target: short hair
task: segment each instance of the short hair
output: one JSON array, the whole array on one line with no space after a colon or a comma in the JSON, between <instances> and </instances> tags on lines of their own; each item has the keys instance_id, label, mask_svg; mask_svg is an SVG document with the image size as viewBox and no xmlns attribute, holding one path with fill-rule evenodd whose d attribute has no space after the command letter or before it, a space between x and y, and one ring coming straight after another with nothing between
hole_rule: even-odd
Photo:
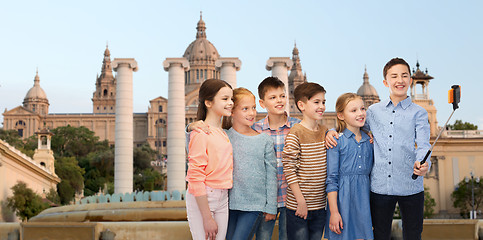
<instances>
[{"instance_id":1,"label":"short hair","mask_svg":"<svg viewBox=\"0 0 483 240\"><path fill-rule=\"evenodd\" d=\"M232 89L231 85L226 82L222 80L216 79L208 79L203 82L200 87L199 92L199 99L197 115L197 119L199 120L203 120L203 122L206 118L207 112L207 108L205 104L205 100L212 101L220 89L224 87L228 87Z\"/></svg>"},{"instance_id":2,"label":"short hair","mask_svg":"<svg viewBox=\"0 0 483 240\"><path fill-rule=\"evenodd\" d=\"M301 111L299 107L298 106L298 102L301 101L305 103L311 98L315 95L319 93L326 93L326 90L320 85L316 83L312 82L306 82L299 85L295 88L294 93L295 104L298 110Z\"/></svg>"},{"instance_id":3,"label":"short hair","mask_svg":"<svg viewBox=\"0 0 483 240\"><path fill-rule=\"evenodd\" d=\"M396 57L387 62L383 69L383 78L386 79L386 76L389 69L394 66L399 64L407 66L408 69L408 73L410 73L410 67L409 65L404 59Z\"/></svg>"},{"instance_id":4,"label":"short hair","mask_svg":"<svg viewBox=\"0 0 483 240\"><path fill-rule=\"evenodd\" d=\"M338 98L336 102L336 114L343 113L345 109L349 102L356 99L361 99L362 101L362 97L354 93L345 93L338 97ZM346 129L347 125L345 121L340 119L337 115L337 129L336 127L337 132L341 133L342 132Z\"/></svg>"},{"instance_id":5,"label":"short hair","mask_svg":"<svg viewBox=\"0 0 483 240\"><path fill-rule=\"evenodd\" d=\"M282 88L285 90L285 85L280 79L276 77L271 76L266 78L259 84L258 89L258 94L260 99L263 100L267 91L271 88L275 89Z\"/></svg>"}]
</instances>

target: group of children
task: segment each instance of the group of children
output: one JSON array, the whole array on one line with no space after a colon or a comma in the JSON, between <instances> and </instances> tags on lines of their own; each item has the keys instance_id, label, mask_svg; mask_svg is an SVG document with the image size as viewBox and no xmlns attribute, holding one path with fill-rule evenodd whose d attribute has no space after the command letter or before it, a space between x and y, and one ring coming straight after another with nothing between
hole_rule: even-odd
<instances>
[{"instance_id":1,"label":"group of children","mask_svg":"<svg viewBox=\"0 0 483 240\"><path fill-rule=\"evenodd\" d=\"M429 170L430 162L419 164L429 148L429 126L427 112L421 107L413 103L407 95L407 91L412 82L409 65L402 58L393 58L383 68L384 85L389 88L390 97L382 102L374 104L366 111L362 97L352 93L342 94L336 101L337 129L330 129L318 123L326 109L325 89L317 83L303 83L294 90L295 105L302 113L302 120L288 116L286 110L287 98L284 83L274 77L265 78L258 87L259 103L268 113L266 117L256 122L256 98L250 91L244 88L233 89L227 82L213 79L204 81L200 88L197 122L187 127L192 131L189 137L186 205L189 225L193 239L253 239L270 239L278 215L279 239L321 239L323 235L329 239L390 239L392 218L397 202L401 211L404 239L420 239L422 231L424 196L423 179L412 180L411 174L422 176Z\"/></svg>"}]
</instances>

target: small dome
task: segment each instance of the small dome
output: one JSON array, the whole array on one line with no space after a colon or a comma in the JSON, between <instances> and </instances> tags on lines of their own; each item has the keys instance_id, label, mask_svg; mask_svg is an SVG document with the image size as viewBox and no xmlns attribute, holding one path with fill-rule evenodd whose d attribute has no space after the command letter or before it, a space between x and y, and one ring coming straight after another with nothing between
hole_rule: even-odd
<instances>
[{"instance_id":1,"label":"small dome","mask_svg":"<svg viewBox=\"0 0 483 240\"><path fill-rule=\"evenodd\" d=\"M40 87L39 80L38 71L37 73L34 80L34 85L27 93L24 99L26 102L30 100L31 101L40 100L44 100L48 101L47 96L44 90Z\"/></svg>"},{"instance_id":2,"label":"small dome","mask_svg":"<svg viewBox=\"0 0 483 240\"><path fill-rule=\"evenodd\" d=\"M372 85L368 83L365 83L358 89L357 94L357 95L362 96L378 96L378 94L376 90Z\"/></svg>"},{"instance_id":3,"label":"small dome","mask_svg":"<svg viewBox=\"0 0 483 240\"><path fill-rule=\"evenodd\" d=\"M369 83L369 77L367 71L366 67L363 76L363 85L358 89L357 94L358 95L364 97L379 97L377 92L375 88Z\"/></svg>"}]
</instances>

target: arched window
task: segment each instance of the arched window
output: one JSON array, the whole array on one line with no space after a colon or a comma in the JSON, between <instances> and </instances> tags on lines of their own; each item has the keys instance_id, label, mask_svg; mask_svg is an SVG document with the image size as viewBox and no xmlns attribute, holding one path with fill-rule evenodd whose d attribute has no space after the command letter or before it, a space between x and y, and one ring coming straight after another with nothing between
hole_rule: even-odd
<instances>
[{"instance_id":1,"label":"arched window","mask_svg":"<svg viewBox=\"0 0 483 240\"><path fill-rule=\"evenodd\" d=\"M107 96L108 94L108 93L107 89L104 89L103 94L103 96Z\"/></svg>"},{"instance_id":2,"label":"arched window","mask_svg":"<svg viewBox=\"0 0 483 240\"><path fill-rule=\"evenodd\" d=\"M163 112L163 107L161 104L158 108L159 113L160 112Z\"/></svg>"}]
</instances>

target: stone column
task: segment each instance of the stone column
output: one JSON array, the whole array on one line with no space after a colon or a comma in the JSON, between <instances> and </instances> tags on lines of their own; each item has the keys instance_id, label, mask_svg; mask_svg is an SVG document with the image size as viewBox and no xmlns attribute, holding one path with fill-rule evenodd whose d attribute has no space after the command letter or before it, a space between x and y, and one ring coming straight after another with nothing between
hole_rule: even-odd
<instances>
[{"instance_id":1,"label":"stone column","mask_svg":"<svg viewBox=\"0 0 483 240\"><path fill-rule=\"evenodd\" d=\"M218 71L220 71L220 79L225 81L229 83L232 87L233 89L236 88L237 83L236 80L236 71L239 71L241 66L241 61L237 58L220 58L215 62L215 66Z\"/></svg>"},{"instance_id":2,"label":"stone column","mask_svg":"<svg viewBox=\"0 0 483 240\"><path fill-rule=\"evenodd\" d=\"M116 58L112 63L113 70L117 72L116 101L115 126L115 171L114 175L115 193L129 193L133 191L133 71L138 71L137 62L132 58Z\"/></svg>"},{"instance_id":3,"label":"stone column","mask_svg":"<svg viewBox=\"0 0 483 240\"><path fill-rule=\"evenodd\" d=\"M168 183L167 190L172 191L176 190L181 191L186 189L185 172L186 174L185 137L185 105L184 72L189 70L189 62L184 58L167 58L163 63L164 70L168 72L169 76L168 95L167 139L167 175Z\"/></svg>"},{"instance_id":4,"label":"stone column","mask_svg":"<svg viewBox=\"0 0 483 240\"><path fill-rule=\"evenodd\" d=\"M266 68L268 71L272 70L272 76L275 77L279 78L285 85L285 89L287 102L286 105L286 111L288 115L290 112L289 94L288 85L288 70L292 68L293 62L289 57L270 57L267 61Z\"/></svg>"}]
</instances>

